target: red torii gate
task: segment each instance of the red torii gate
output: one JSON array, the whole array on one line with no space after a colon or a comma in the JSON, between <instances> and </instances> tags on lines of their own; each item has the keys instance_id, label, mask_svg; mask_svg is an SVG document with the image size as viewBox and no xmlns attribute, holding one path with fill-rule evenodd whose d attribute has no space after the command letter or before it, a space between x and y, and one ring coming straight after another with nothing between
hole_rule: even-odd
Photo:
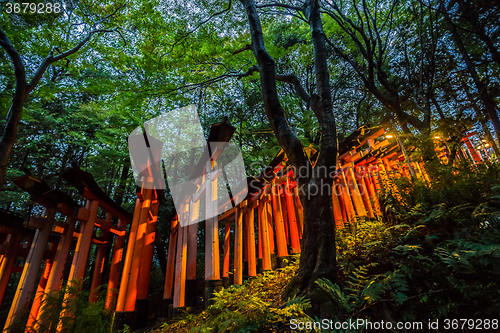
<instances>
[{"instance_id":1,"label":"red torii gate","mask_svg":"<svg viewBox=\"0 0 500 333\"><path fill-rule=\"evenodd\" d=\"M21 227L20 218L0 211L1 216L11 220L0 223L0 297L4 293L10 274L17 269L13 266L16 258L23 255L27 257L7 322L6 328L19 318L20 309L31 309L27 327L41 331L44 295L60 290L63 266L73 245L75 249L69 280L81 281L85 274L91 243L96 244L95 265L93 272L90 301L95 301L97 296L95 290L101 285L106 254L112 246L106 302L106 310L115 311L114 326L119 328L126 324L132 327L146 325L148 316L148 291L158 210L162 193L156 189L138 188L133 216L104 195L90 174L76 168L65 171L64 176L86 201L85 207L81 207L63 192L50 190L40 179L30 175L20 177L14 181L32 195L30 199L46 208L41 217L32 217ZM284 153L280 152L260 176L248 180L249 193L243 201L234 206L232 202L217 203L217 178L212 173L217 163L217 155L212 156L211 163L195 166L195 172L204 177L199 187L204 188L207 199L204 208L196 198L184 202L183 208L171 222L164 290L160 317L172 317L181 309L196 306L196 271L200 216L223 207L229 208L225 213L205 221L205 248L204 301L207 306L214 291L230 284L231 252L233 253L233 284L243 284L244 278L255 276L263 271L286 266L286 260L290 254L299 253L303 227L303 210L293 172ZM359 129L340 144L332 204L337 229L365 218L374 218L382 213L377 194L390 185L389 173L428 180L422 165L408 157L401 141L390 137L382 127ZM227 124L215 124L210 131L209 142L228 142L234 130ZM311 146L306 152L313 163L316 153ZM56 223L56 213L65 216L65 223ZM152 183L152 179L145 173L143 181ZM105 217L99 218L99 208L106 212ZM102 230L99 237L93 236L96 228ZM32 305L29 301L33 292L37 293ZM43 263L42 279L36 280ZM181 221L196 222L182 227ZM72 317L71 313L62 313L60 317ZM28 244L31 249L28 253L22 247ZM58 331L65 330L60 320ZM126 253L124 247L125 237L128 241ZM225 226L223 233L218 224ZM131 226L126 235L127 224Z\"/></svg>"}]
</instances>

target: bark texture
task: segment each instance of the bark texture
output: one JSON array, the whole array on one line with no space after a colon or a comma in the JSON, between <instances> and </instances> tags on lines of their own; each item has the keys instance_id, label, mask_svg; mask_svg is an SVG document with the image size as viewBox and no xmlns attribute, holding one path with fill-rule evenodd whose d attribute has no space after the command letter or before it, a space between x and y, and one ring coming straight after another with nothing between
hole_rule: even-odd
<instances>
[{"instance_id":1,"label":"bark texture","mask_svg":"<svg viewBox=\"0 0 500 333\"><path fill-rule=\"evenodd\" d=\"M253 0L241 0L248 18L252 40L250 47L258 64L251 71L259 70L262 95L264 107L274 133L296 171L296 179L302 204L304 208L304 228L298 274L288 289L290 295L301 295L310 297L315 312L324 309L315 281L319 278L327 278L335 282L337 269L336 264L335 226L331 202L331 190L333 182L332 172L318 174L314 172L320 166L334 172L337 154L337 141L336 126L332 108L331 93L327 63L326 39L322 27L319 2L313 0L307 1L301 9L308 20L311 31L314 49L314 63L316 75L317 93L309 96L295 75L277 75L274 60L267 52L257 9ZM289 82L293 84L299 97L309 104L318 120L321 132L320 153L314 168L304 153L302 144L291 128L279 99L276 87L276 80Z\"/></svg>"}]
</instances>

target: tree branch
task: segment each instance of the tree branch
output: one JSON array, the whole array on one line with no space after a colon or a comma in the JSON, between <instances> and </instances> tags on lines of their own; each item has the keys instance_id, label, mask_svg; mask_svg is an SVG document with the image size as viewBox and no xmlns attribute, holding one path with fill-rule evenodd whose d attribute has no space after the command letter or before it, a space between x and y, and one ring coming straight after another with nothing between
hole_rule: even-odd
<instances>
[{"instance_id":1,"label":"tree branch","mask_svg":"<svg viewBox=\"0 0 500 333\"><path fill-rule=\"evenodd\" d=\"M277 7L294 10L298 11L302 11L304 9L303 7L299 7L286 4L278 3L272 3L268 4L256 5L256 8L259 9L269 7Z\"/></svg>"},{"instance_id":2,"label":"tree branch","mask_svg":"<svg viewBox=\"0 0 500 333\"><path fill-rule=\"evenodd\" d=\"M235 54L241 53L247 50L251 50L251 44L246 44L245 46L233 52L232 55L237 55Z\"/></svg>"},{"instance_id":3,"label":"tree branch","mask_svg":"<svg viewBox=\"0 0 500 333\"><path fill-rule=\"evenodd\" d=\"M238 79L240 79L244 77L252 76L253 74L254 73L259 71L259 67L256 65L252 65L247 72L239 74L238 77Z\"/></svg>"},{"instance_id":4,"label":"tree branch","mask_svg":"<svg viewBox=\"0 0 500 333\"><path fill-rule=\"evenodd\" d=\"M276 81L291 83L294 87L297 94L304 102L309 103L311 99L311 96L307 93L305 89L301 84L296 75L292 74L285 75L281 74L277 74L276 77Z\"/></svg>"},{"instance_id":5,"label":"tree branch","mask_svg":"<svg viewBox=\"0 0 500 333\"><path fill-rule=\"evenodd\" d=\"M46 70L51 64L67 57L75 53L81 49L91 38L94 34L98 33L107 32L116 32L116 29L108 30L110 29L97 29L89 32L85 38L72 48L56 56L53 55L56 47L52 48L48 55L37 69L26 90L26 96L30 93L38 83Z\"/></svg>"},{"instance_id":6,"label":"tree branch","mask_svg":"<svg viewBox=\"0 0 500 333\"><path fill-rule=\"evenodd\" d=\"M19 54L13 45L9 38L0 26L0 45L5 49L13 64L16 80L16 90L19 88L25 89L27 84L26 83L26 77L25 68L21 58Z\"/></svg>"},{"instance_id":7,"label":"tree branch","mask_svg":"<svg viewBox=\"0 0 500 333\"><path fill-rule=\"evenodd\" d=\"M265 47L264 38L260 21L255 4L253 0L240 0L244 7L247 15L252 41L252 50L257 61L259 69L261 86L261 90L264 107L272 128L278 141L284 150L291 162L295 167L308 166L310 165L308 160L304 154L302 144L300 140L292 130L286 118L282 105L280 104L276 87L276 76L274 59L270 56Z\"/></svg>"}]
</instances>

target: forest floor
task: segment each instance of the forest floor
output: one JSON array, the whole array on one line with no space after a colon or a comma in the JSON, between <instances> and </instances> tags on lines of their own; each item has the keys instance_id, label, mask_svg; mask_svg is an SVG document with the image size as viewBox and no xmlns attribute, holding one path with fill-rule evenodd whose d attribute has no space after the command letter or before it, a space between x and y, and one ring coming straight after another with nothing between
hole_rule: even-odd
<instances>
[{"instance_id":1,"label":"forest floor","mask_svg":"<svg viewBox=\"0 0 500 333\"><path fill-rule=\"evenodd\" d=\"M217 293L214 299L215 304L204 310L193 314L185 313L179 317L159 325L149 333L200 332L218 332L222 331L241 332L261 331L270 332L289 332L289 320L290 310L282 300L283 293L287 285L298 269L298 255L292 257L287 268L268 271L253 278L246 280L242 286L232 286Z\"/></svg>"}]
</instances>

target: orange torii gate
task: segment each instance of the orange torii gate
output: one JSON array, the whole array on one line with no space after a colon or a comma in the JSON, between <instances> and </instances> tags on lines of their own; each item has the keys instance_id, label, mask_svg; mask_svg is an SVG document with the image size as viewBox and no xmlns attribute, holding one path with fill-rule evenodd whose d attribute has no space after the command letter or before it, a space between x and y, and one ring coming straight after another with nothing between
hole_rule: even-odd
<instances>
[{"instance_id":1,"label":"orange torii gate","mask_svg":"<svg viewBox=\"0 0 500 333\"><path fill-rule=\"evenodd\" d=\"M2 298L5 291L4 287L8 281L13 270L13 262L22 254L19 248L23 233L31 236L29 252L25 255L26 259L22 268L22 274L3 329L8 329L11 325L23 320L20 316L24 311L29 310L26 327L34 331L42 331L46 330L43 313L48 295L59 291L62 285L63 271L70 250L76 238L75 252L68 281L82 282L85 273L91 244L97 244L98 248L92 280L92 288L102 284L102 272L104 268L104 252L112 241L111 235L116 234L117 238L125 236L125 226L130 220L130 214L116 204L100 190L90 174L78 169L72 168L65 172L63 176L78 189L81 195L87 199L86 207L81 207L66 194L57 190L52 190L40 179L30 174L13 179L15 183L29 193L32 201L44 207L41 217L33 216L23 222L9 217L11 224L16 223L10 230L7 221L2 221L1 232L6 234L12 248L3 255L6 260L2 260L0 289ZM107 212L107 219L103 220L97 216L97 207ZM114 216L120 219L118 228L111 223ZM100 228L101 237L94 237L94 228ZM62 223L56 219L57 214L64 216L66 220ZM37 286L37 280L42 264L43 270ZM97 296L93 292L89 301L95 301ZM78 222L79 232L74 231ZM13 235L14 231L22 231L17 235ZM72 314L63 313L60 318ZM30 301L34 293L34 301Z\"/></svg>"}]
</instances>

